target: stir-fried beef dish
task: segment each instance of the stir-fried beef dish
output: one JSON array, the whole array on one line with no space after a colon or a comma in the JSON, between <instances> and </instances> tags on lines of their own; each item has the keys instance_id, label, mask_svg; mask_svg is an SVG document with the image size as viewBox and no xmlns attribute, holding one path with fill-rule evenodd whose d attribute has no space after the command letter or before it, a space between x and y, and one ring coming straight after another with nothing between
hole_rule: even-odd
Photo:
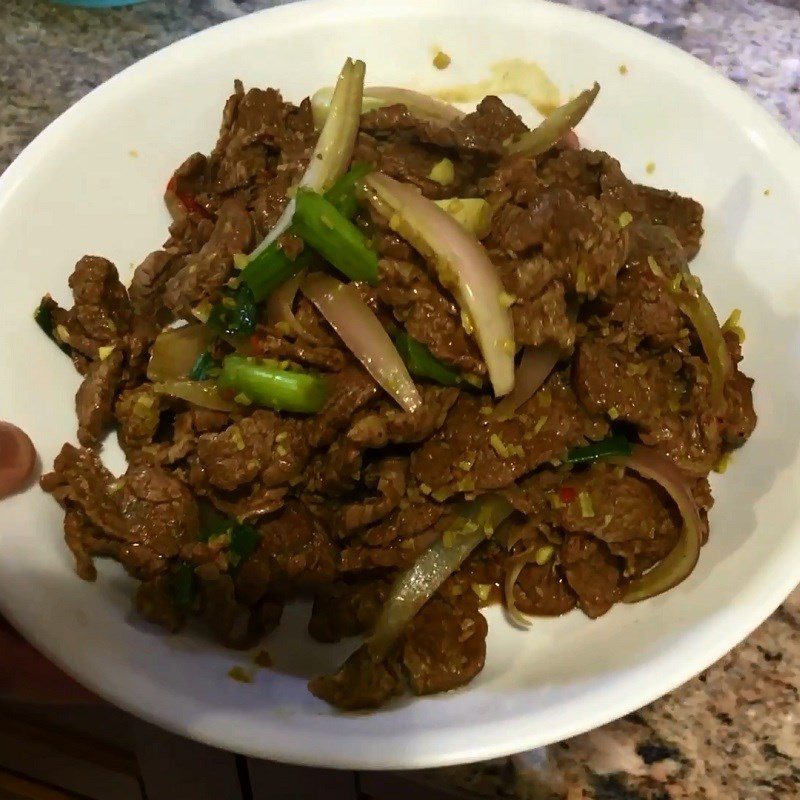
<instances>
[{"instance_id":1,"label":"stir-fried beef dish","mask_svg":"<svg viewBox=\"0 0 800 800\"><path fill-rule=\"evenodd\" d=\"M252 648L279 624L284 605L300 597L314 601L307 633L322 643L364 637L340 671L311 680L311 692L343 710L375 707L404 692L422 695L461 687L482 671L488 628L480 607L500 601L515 626L577 609L594 620L617 603L640 601L676 586L692 572L708 534L709 475L748 439L756 423L750 380L739 369L743 336L736 312L722 326L688 265L701 246L703 208L692 199L631 182L611 155L582 147L573 130L598 95L596 84L531 129L497 97L487 96L469 113L410 90L364 86L364 64L348 60L335 87L294 105L274 89L236 87L224 107L218 142L208 155L193 153L170 176L163 196L172 220L165 244L145 257L126 288L115 265L101 256L85 255L68 278L74 301L67 310L46 295L35 315L39 324L71 359L83 379L76 396L77 445L66 443L41 484L64 509L65 539L83 579L94 580L96 557L111 557L139 582L134 602L141 616L173 632L199 617L216 640L232 648ZM129 463L124 475L113 475L100 460L101 441L113 428Z\"/></svg>"}]
</instances>

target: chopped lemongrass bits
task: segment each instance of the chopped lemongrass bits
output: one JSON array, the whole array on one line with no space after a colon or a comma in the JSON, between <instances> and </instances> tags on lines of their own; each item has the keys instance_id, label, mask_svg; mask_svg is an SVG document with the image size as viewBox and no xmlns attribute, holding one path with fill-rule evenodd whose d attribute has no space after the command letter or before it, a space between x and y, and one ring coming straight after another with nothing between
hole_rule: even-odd
<instances>
[{"instance_id":1,"label":"chopped lemongrass bits","mask_svg":"<svg viewBox=\"0 0 800 800\"><path fill-rule=\"evenodd\" d=\"M491 406L482 406L479 410L480 415L488 416L492 415L493 411L493 407Z\"/></svg>"},{"instance_id":2,"label":"chopped lemongrass bits","mask_svg":"<svg viewBox=\"0 0 800 800\"><path fill-rule=\"evenodd\" d=\"M114 345L109 345L105 346L100 346L98 349L98 354L101 361L106 360L110 354L114 351L115 347Z\"/></svg>"},{"instance_id":3,"label":"chopped lemongrass bits","mask_svg":"<svg viewBox=\"0 0 800 800\"><path fill-rule=\"evenodd\" d=\"M509 451L498 434L492 434L490 438L490 444L497 454L502 458L507 458L509 455Z\"/></svg>"},{"instance_id":4,"label":"chopped lemongrass bits","mask_svg":"<svg viewBox=\"0 0 800 800\"><path fill-rule=\"evenodd\" d=\"M518 299L517 297L507 292L503 291L500 293L499 300L500 306L505 309L510 308Z\"/></svg>"},{"instance_id":5,"label":"chopped lemongrass bits","mask_svg":"<svg viewBox=\"0 0 800 800\"><path fill-rule=\"evenodd\" d=\"M234 396L234 401L238 404L247 406L251 404L252 400L245 393L241 392Z\"/></svg>"},{"instance_id":6,"label":"chopped lemongrass bits","mask_svg":"<svg viewBox=\"0 0 800 800\"><path fill-rule=\"evenodd\" d=\"M451 57L447 54L440 50L435 54L432 63L435 68L439 70L444 70L450 65L451 61Z\"/></svg>"},{"instance_id":7,"label":"chopped lemongrass bits","mask_svg":"<svg viewBox=\"0 0 800 800\"><path fill-rule=\"evenodd\" d=\"M279 457L283 457L287 455L288 454L288 450L282 445L278 445L276 448L276 453L277 453Z\"/></svg>"},{"instance_id":8,"label":"chopped lemongrass bits","mask_svg":"<svg viewBox=\"0 0 800 800\"><path fill-rule=\"evenodd\" d=\"M212 307L209 301L204 301L192 310L192 314L200 321L207 324Z\"/></svg>"},{"instance_id":9,"label":"chopped lemongrass bits","mask_svg":"<svg viewBox=\"0 0 800 800\"><path fill-rule=\"evenodd\" d=\"M655 258L651 254L647 258L647 263L654 275L663 278L664 274Z\"/></svg>"},{"instance_id":10,"label":"chopped lemongrass bits","mask_svg":"<svg viewBox=\"0 0 800 800\"><path fill-rule=\"evenodd\" d=\"M586 292L587 288L587 276L586 272L584 268L580 267L577 271L576 280L576 291L581 292Z\"/></svg>"},{"instance_id":11,"label":"chopped lemongrass bits","mask_svg":"<svg viewBox=\"0 0 800 800\"><path fill-rule=\"evenodd\" d=\"M682 273L678 272L674 277L671 282L670 287L672 292L675 293L680 291L682 282Z\"/></svg>"},{"instance_id":12,"label":"chopped lemongrass bits","mask_svg":"<svg viewBox=\"0 0 800 800\"><path fill-rule=\"evenodd\" d=\"M620 228L624 228L632 222L633 218L632 214L628 211L624 211L619 215L618 222Z\"/></svg>"},{"instance_id":13,"label":"chopped lemongrass bits","mask_svg":"<svg viewBox=\"0 0 800 800\"><path fill-rule=\"evenodd\" d=\"M63 325L57 325L55 331L57 338L64 343L68 343L70 335L68 329Z\"/></svg>"},{"instance_id":14,"label":"chopped lemongrass bits","mask_svg":"<svg viewBox=\"0 0 800 800\"><path fill-rule=\"evenodd\" d=\"M233 679L239 682L246 683L252 683L254 678L252 672L239 665L236 665L229 670L228 675Z\"/></svg>"},{"instance_id":15,"label":"chopped lemongrass bits","mask_svg":"<svg viewBox=\"0 0 800 800\"><path fill-rule=\"evenodd\" d=\"M472 590L481 602L485 603L489 598L491 592L492 586L491 584L479 583L472 583L471 586Z\"/></svg>"},{"instance_id":16,"label":"chopped lemongrass bits","mask_svg":"<svg viewBox=\"0 0 800 800\"><path fill-rule=\"evenodd\" d=\"M537 396L542 407L546 408L551 405L552 397L549 389L544 388L537 392Z\"/></svg>"},{"instance_id":17,"label":"chopped lemongrass bits","mask_svg":"<svg viewBox=\"0 0 800 800\"><path fill-rule=\"evenodd\" d=\"M541 566L547 563L553 556L555 552L555 548L551 545L543 545L536 550L535 559L537 565Z\"/></svg>"},{"instance_id":18,"label":"chopped lemongrass bits","mask_svg":"<svg viewBox=\"0 0 800 800\"><path fill-rule=\"evenodd\" d=\"M245 449L245 443L241 431L238 427L234 425L229 428L230 433L230 437L235 446L236 446L237 450L241 451Z\"/></svg>"},{"instance_id":19,"label":"chopped lemongrass bits","mask_svg":"<svg viewBox=\"0 0 800 800\"><path fill-rule=\"evenodd\" d=\"M619 412L617 408L613 406L609 408L607 413L609 418L612 420L615 420L619 418Z\"/></svg>"},{"instance_id":20,"label":"chopped lemongrass bits","mask_svg":"<svg viewBox=\"0 0 800 800\"><path fill-rule=\"evenodd\" d=\"M479 376L469 373L465 373L460 377L467 383L476 388L481 388L483 385L483 381Z\"/></svg>"},{"instance_id":21,"label":"chopped lemongrass bits","mask_svg":"<svg viewBox=\"0 0 800 800\"><path fill-rule=\"evenodd\" d=\"M581 491L578 495L579 502L582 516L586 518L594 516L594 510L591 497L586 491Z\"/></svg>"},{"instance_id":22,"label":"chopped lemongrass bits","mask_svg":"<svg viewBox=\"0 0 800 800\"><path fill-rule=\"evenodd\" d=\"M713 466L713 470L718 473L721 474L725 473L729 466L732 460L732 454L729 452L722 455L715 465Z\"/></svg>"},{"instance_id":23,"label":"chopped lemongrass bits","mask_svg":"<svg viewBox=\"0 0 800 800\"><path fill-rule=\"evenodd\" d=\"M423 494L427 495L431 494L432 489L430 486L425 483L421 483L419 487L420 490Z\"/></svg>"},{"instance_id":24,"label":"chopped lemongrass bits","mask_svg":"<svg viewBox=\"0 0 800 800\"><path fill-rule=\"evenodd\" d=\"M249 262L249 257L242 253L235 253L233 256L233 262L234 266L237 270L241 270L245 268Z\"/></svg>"},{"instance_id":25,"label":"chopped lemongrass bits","mask_svg":"<svg viewBox=\"0 0 800 800\"><path fill-rule=\"evenodd\" d=\"M440 185L445 186L452 184L455 178L455 172L453 162L447 158L443 158L432 167L428 177Z\"/></svg>"},{"instance_id":26,"label":"chopped lemongrass bits","mask_svg":"<svg viewBox=\"0 0 800 800\"><path fill-rule=\"evenodd\" d=\"M538 419L534 428L534 434L538 434L542 429L546 423L548 418L545 414Z\"/></svg>"},{"instance_id":27,"label":"chopped lemongrass bits","mask_svg":"<svg viewBox=\"0 0 800 800\"><path fill-rule=\"evenodd\" d=\"M740 343L745 342L745 331L740 325L741 313L741 309L734 309L721 327L723 333L730 331L736 335Z\"/></svg>"},{"instance_id":28,"label":"chopped lemongrass bits","mask_svg":"<svg viewBox=\"0 0 800 800\"><path fill-rule=\"evenodd\" d=\"M553 491L547 492L547 498L550 504L553 509L560 509L564 507L564 504L557 492Z\"/></svg>"}]
</instances>

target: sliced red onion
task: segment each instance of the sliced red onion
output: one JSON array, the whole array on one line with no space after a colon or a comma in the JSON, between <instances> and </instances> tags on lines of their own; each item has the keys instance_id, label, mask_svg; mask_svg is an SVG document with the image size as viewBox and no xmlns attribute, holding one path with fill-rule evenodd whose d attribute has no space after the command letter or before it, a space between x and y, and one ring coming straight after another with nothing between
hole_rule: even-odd
<instances>
[{"instance_id":1,"label":"sliced red onion","mask_svg":"<svg viewBox=\"0 0 800 800\"><path fill-rule=\"evenodd\" d=\"M380 86L364 88L361 109L362 113L390 105L403 104L416 119L436 125L446 125L465 117L465 112L443 101L422 93L400 87ZM315 126L319 128L323 126L329 114L333 92L332 87L325 87L315 92L311 99L312 109Z\"/></svg>"},{"instance_id":2,"label":"sliced red onion","mask_svg":"<svg viewBox=\"0 0 800 800\"><path fill-rule=\"evenodd\" d=\"M574 130L571 129L560 138L560 143L565 149L574 150L580 149L580 142L579 138Z\"/></svg>"},{"instance_id":3,"label":"sliced red onion","mask_svg":"<svg viewBox=\"0 0 800 800\"><path fill-rule=\"evenodd\" d=\"M497 527L509 516L513 509L507 500L498 495L488 495L456 507L457 518L444 535L419 556L413 565L398 576L382 609L371 636L367 639L366 646L375 655L383 655L404 631L413 618L450 575L457 570L473 550L483 541L492 536Z\"/></svg>"},{"instance_id":4,"label":"sliced red onion","mask_svg":"<svg viewBox=\"0 0 800 800\"><path fill-rule=\"evenodd\" d=\"M518 367L515 374L513 391L502 400L497 407L495 413L501 418L508 418L536 392L545 381L552 371L560 356L560 349L555 343L547 343L542 345L525 347Z\"/></svg>"},{"instance_id":5,"label":"sliced red onion","mask_svg":"<svg viewBox=\"0 0 800 800\"><path fill-rule=\"evenodd\" d=\"M377 100L383 105L403 104L415 118L436 124L449 124L464 117L466 113L446 102L422 93L404 88L388 86L371 86L364 90L365 97Z\"/></svg>"},{"instance_id":6,"label":"sliced red onion","mask_svg":"<svg viewBox=\"0 0 800 800\"><path fill-rule=\"evenodd\" d=\"M223 397L217 385L212 381L170 380L152 384L154 391L160 394L164 394L178 398L200 407L215 410L231 412L240 410L236 403Z\"/></svg>"},{"instance_id":7,"label":"sliced red onion","mask_svg":"<svg viewBox=\"0 0 800 800\"><path fill-rule=\"evenodd\" d=\"M543 120L536 128L520 135L517 139L507 143L506 150L510 154L522 153L529 156L535 156L545 152L571 131L583 118L594 102L600 89L599 84L595 82L592 88L581 92L578 96L556 109Z\"/></svg>"},{"instance_id":8,"label":"sliced red onion","mask_svg":"<svg viewBox=\"0 0 800 800\"><path fill-rule=\"evenodd\" d=\"M681 310L690 320L697 333L709 364L711 375L711 394L713 402L719 409L724 403L724 385L732 370L732 361L717 316L711 304L700 288L688 291L675 291L671 294ZM697 280L689 276L692 282Z\"/></svg>"},{"instance_id":9,"label":"sliced red onion","mask_svg":"<svg viewBox=\"0 0 800 800\"><path fill-rule=\"evenodd\" d=\"M641 445L634 445L630 455L609 457L608 461L635 471L645 478L656 482L663 487L676 504L683 520L683 524L679 540L671 552L648 572L630 583L623 598L624 602L633 603L655 596L672 588L684 580L693 570L698 560L701 546L702 521L690 487L681 471L668 459L651 449Z\"/></svg>"},{"instance_id":10,"label":"sliced red onion","mask_svg":"<svg viewBox=\"0 0 800 800\"><path fill-rule=\"evenodd\" d=\"M315 343L316 339L302 325L295 315L293 309L294 300L306 273L305 269L301 271L282 284L270 294L267 303L267 320L270 325L282 324L303 340Z\"/></svg>"},{"instance_id":11,"label":"sliced red onion","mask_svg":"<svg viewBox=\"0 0 800 800\"><path fill-rule=\"evenodd\" d=\"M359 125L365 72L364 61L353 61L348 58L340 74L332 97L329 114L321 131L315 148L299 186L321 193L327 190L346 169L351 159ZM251 254L250 258L257 256L282 234L290 226L294 213L296 201L292 198L267 236Z\"/></svg>"},{"instance_id":12,"label":"sliced red onion","mask_svg":"<svg viewBox=\"0 0 800 800\"><path fill-rule=\"evenodd\" d=\"M147 370L147 377L152 381L163 381L184 378L188 375L199 356L205 352L214 339L214 333L206 325L191 324L176 328L165 329L156 337Z\"/></svg>"},{"instance_id":13,"label":"sliced red onion","mask_svg":"<svg viewBox=\"0 0 800 800\"><path fill-rule=\"evenodd\" d=\"M410 242L435 267L441 284L453 293L462 310L462 317L473 333L484 358L496 396L504 396L512 390L514 383L514 358L515 348L511 312L503 302L505 292L496 270L482 245L448 214L410 185L401 183L375 171L366 178L370 201L378 212L387 215L390 227Z\"/></svg>"},{"instance_id":14,"label":"sliced red onion","mask_svg":"<svg viewBox=\"0 0 800 800\"><path fill-rule=\"evenodd\" d=\"M370 374L399 404L406 411L413 412L421 406L421 397L401 357L390 338L378 319L351 284L345 284L323 273L312 273L306 277L301 286L302 291L316 307Z\"/></svg>"},{"instance_id":15,"label":"sliced red onion","mask_svg":"<svg viewBox=\"0 0 800 800\"><path fill-rule=\"evenodd\" d=\"M523 628L531 627L531 619L527 617L517 608L513 590L519 576L526 565L534 563L538 546L533 546L514 556L510 557L506 566L503 589L505 602L506 612L511 621L517 626Z\"/></svg>"},{"instance_id":16,"label":"sliced red onion","mask_svg":"<svg viewBox=\"0 0 800 800\"><path fill-rule=\"evenodd\" d=\"M659 280L678 306L683 314L689 319L697 334L709 365L711 376L711 397L717 409L721 409L725 403L724 386L733 369L732 362L719 321L711 304L703 292L700 282L690 271L683 247L672 230L664 225L653 225L645 228L646 241L658 247L666 240L673 249L680 272L671 282L654 257L648 258L647 263L654 276Z\"/></svg>"}]
</instances>

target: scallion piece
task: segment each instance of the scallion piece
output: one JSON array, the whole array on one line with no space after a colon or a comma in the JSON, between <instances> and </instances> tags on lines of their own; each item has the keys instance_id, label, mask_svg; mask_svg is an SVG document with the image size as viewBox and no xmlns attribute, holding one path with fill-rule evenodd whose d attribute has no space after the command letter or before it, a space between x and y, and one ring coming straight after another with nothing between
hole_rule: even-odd
<instances>
[{"instance_id":1,"label":"scallion piece","mask_svg":"<svg viewBox=\"0 0 800 800\"><path fill-rule=\"evenodd\" d=\"M235 336L249 335L254 329L256 322L256 300L253 292L246 283L242 283L237 289L227 295L213 307L208 318L207 324L214 330Z\"/></svg>"},{"instance_id":2,"label":"scallion piece","mask_svg":"<svg viewBox=\"0 0 800 800\"><path fill-rule=\"evenodd\" d=\"M395 340L395 346L406 364L410 373L422 377L428 378L446 386L454 386L460 383L461 379L458 371L446 365L433 356L427 347L413 338L407 333L403 332L396 335Z\"/></svg>"},{"instance_id":3,"label":"scallion piece","mask_svg":"<svg viewBox=\"0 0 800 800\"><path fill-rule=\"evenodd\" d=\"M341 214L349 219L353 218L359 207L355 192L356 184L364 178L373 168L366 164L353 165L348 172L341 176L325 194L324 196L330 203L334 205Z\"/></svg>"},{"instance_id":4,"label":"scallion piece","mask_svg":"<svg viewBox=\"0 0 800 800\"><path fill-rule=\"evenodd\" d=\"M616 456L627 456L631 454L632 448L631 443L623 436L616 435L585 446L575 447L569 450L565 462L572 464L585 464Z\"/></svg>"},{"instance_id":5,"label":"scallion piece","mask_svg":"<svg viewBox=\"0 0 800 800\"><path fill-rule=\"evenodd\" d=\"M208 376L209 370L214 366L214 359L207 350L199 355L188 375L189 380L205 380Z\"/></svg>"},{"instance_id":6,"label":"scallion piece","mask_svg":"<svg viewBox=\"0 0 800 800\"><path fill-rule=\"evenodd\" d=\"M231 539L229 549L229 562L232 566L236 566L251 555L257 548L261 540L261 534L253 527L244 523L236 523L231 531Z\"/></svg>"},{"instance_id":7,"label":"scallion piece","mask_svg":"<svg viewBox=\"0 0 800 800\"><path fill-rule=\"evenodd\" d=\"M321 195L306 189L301 189L297 192L295 213L292 227L292 231L298 235L338 270L352 280L361 280L373 284L378 282L378 259L376 253L370 249L362 232L340 212L335 205Z\"/></svg>"},{"instance_id":8,"label":"scallion piece","mask_svg":"<svg viewBox=\"0 0 800 800\"><path fill-rule=\"evenodd\" d=\"M187 611L191 609L195 602L197 595L197 587L194 572L192 565L186 562L181 562L173 574L171 583L172 597L177 608L183 611Z\"/></svg>"},{"instance_id":9,"label":"scallion piece","mask_svg":"<svg viewBox=\"0 0 800 800\"><path fill-rule=\"evenodd\" d=\"M314 413L320 410L328 394L326 382L322 377L298 370L282 368L275 362L231 355L225 358L219 380L219 385L223 388L228 388L246 396L254 404L280 410L302 413Z\"/></svg>"}]
</instances>

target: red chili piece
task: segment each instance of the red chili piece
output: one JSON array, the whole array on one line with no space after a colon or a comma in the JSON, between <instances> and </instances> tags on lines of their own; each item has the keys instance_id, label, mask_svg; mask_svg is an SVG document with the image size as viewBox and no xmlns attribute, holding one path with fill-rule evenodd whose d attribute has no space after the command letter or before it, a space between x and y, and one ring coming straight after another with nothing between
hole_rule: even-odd
<instances>
[{"instance_id":1,"label":"red chili piece","mask_svg":"<svg viewBox=\"0 0 800 800\"><path fill-rule=\"evenodd\" d=\"M577 496L577 491L574 487L568 486L562 486L559 490L559 499L566 504L573 502Z\"/></svg>"},{"instance_id":2,"label":"red chili piece","mask_svg":"<svg viewBox=\"0 0 800 800\"><path fill-rule=\"evenodd\" d=\"M10 495L22 489L27 483L32 474L36 461L36 451L29 437L21 429L7 422L0 422L0 499Z\"/></svg>"},{"instance_id":3,"label":"red chili piece","mask_svg":"<svg viewBox=\"0 0 800 800\"><path fill-rule=\"evenodd\" d=\"M188 212L195 212L208 219L213 220L217 217L196 201L194 197L178 190L176 177L173 175L169 181L166 188L175 195Z\"/></svg>"}]
</instances>

